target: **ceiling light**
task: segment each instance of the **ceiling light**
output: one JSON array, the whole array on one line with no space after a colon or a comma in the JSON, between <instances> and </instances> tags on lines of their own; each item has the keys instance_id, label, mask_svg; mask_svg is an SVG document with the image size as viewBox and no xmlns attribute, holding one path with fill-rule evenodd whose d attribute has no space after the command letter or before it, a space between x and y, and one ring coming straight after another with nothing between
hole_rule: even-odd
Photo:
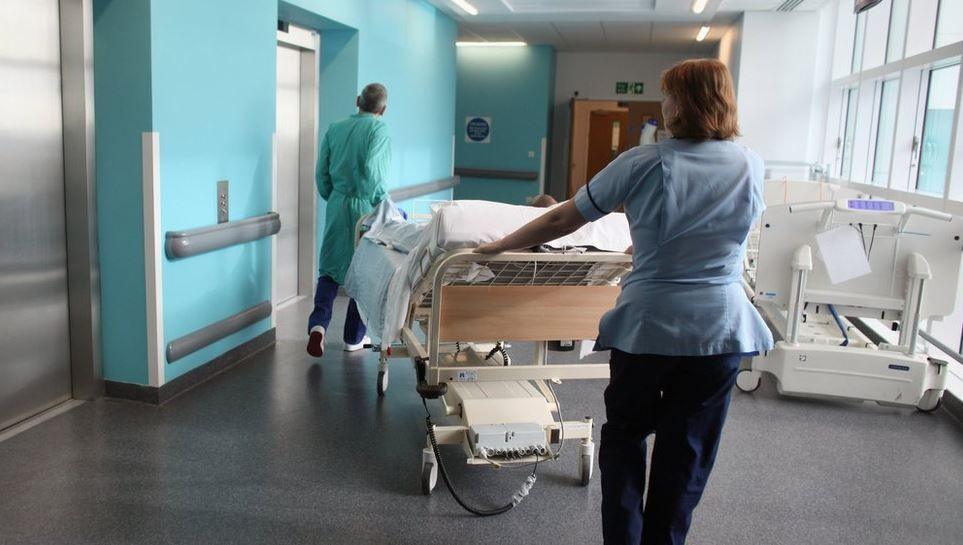
<instances>
[{"instance_id":1,"label":"ceiling light","mask_svg":"<svg viewBox=\"0 0 963 545\"><path fill-rule=\"evenodd\" d=\"M699 31L696 37L696 41L700 42L704 40L707 36L710 30L710 26L702 26Z\"/></svg>"},{"instance_id":2,"label":"ceiling light","mask_svg":"<svg viewBox=\"0 0 963 545\"><path fill-rule=\"evenodd\" d=\"M522 47L527 46L527 42L517 41L491 42L474 41L458 41L455 46L462 47Z\"/></svg>"},{"instance_id":3,"label":"ceiling light","mask_svg":"<svg viewBox=\"0 0 963 545\"><path fill-rule=\"evenodd\" d=\"M693 13L697 14L701 14L704 10L706 6L708 0L694 0L692 5L692 9Z\"/></svg>"},{"instance_id":4,"label":"ceiling light","mask_svg":"<svg viewBox=\"0 0 963 545\"><path fill-rule=\"evenodd\" d=\"M473 16L478 15L478 10L471 4L465 0L451 0L454 4L460 8L468 14Z\"/></svg>"}]
</instances>

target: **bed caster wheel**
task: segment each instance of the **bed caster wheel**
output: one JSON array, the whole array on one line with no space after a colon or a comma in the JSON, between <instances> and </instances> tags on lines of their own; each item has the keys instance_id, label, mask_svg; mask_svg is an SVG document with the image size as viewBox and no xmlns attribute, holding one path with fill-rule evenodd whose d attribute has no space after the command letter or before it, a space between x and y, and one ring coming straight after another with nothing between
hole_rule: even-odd
<instances>
[{"instance_id":1,"label":"bed caster wheel","mask_svg":"<svg viewBox=\"0 0 963 545\"><path fill-rule=\"evenodd\" d=\"M423 457L421 475L421 490L423 495L430 495L437 483L438 471L437 462L433 453L430 449L426 449L423 453Z\"/></svg>"},{"instance_id":2,"label":"bed caster wheel","mask_svg":"<svg viewBox=\"0 0 963 545\"><path fill-rule=\"evenodd\" d=\"M925 392L917 405L917 409L922 412L929 413L933 412L941 406L942 396L943 392L940 390L930 389Z\"/></svg>"},{"instance_id":3,"label":"bed caster wheel","mask_svg":"<svg viewBox=\"0 0 963 545\"><path fill-rule=\"evenodd\" d=\"M591 456L580 456L580 462L579 477L581 486L588 486L591 480L594 470L594 458Z\"/></svg>"},{"instance_id":4,"label":"bed caster wheel","mask_svg":"<svg viewBox=\"0 0 963 545\"><path fill-rule=\"evenodd\" d=\"M582 486L588 486L591 481L594 471L594 443L589 441L580 445L579 466L579 481Z\"/></svg>"},{"instance_id":5,"label":"bed caster wheel","mask_svg":"<svg viewBox=\"0 0 963 545\"><path fill-rule=\"evenodd\" d=\"M746 393L750 393L759 388L761 381L761 373L749 369L745 369L738 372L736 379L736 385L739 390Z\"/></svg>"},{"instance_id":6,"label":"bed caster wheel","mask_svg":"<svg viewBox=\"0 0 963 545\"><path fill-rule=\"evenodd\" d=\"M389 383L387 371L379 371L377 378L377 392L379 396L384 396L388 388L388 383Z\"/></svg>"}]
</instances>

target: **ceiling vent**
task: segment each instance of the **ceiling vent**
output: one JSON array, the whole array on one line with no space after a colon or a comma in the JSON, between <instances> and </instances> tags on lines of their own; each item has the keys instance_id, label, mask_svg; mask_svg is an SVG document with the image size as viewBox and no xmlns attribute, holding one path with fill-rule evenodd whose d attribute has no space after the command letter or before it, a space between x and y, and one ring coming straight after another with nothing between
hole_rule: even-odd
<instances>
[{"instance_id":1,"label":"ceiling vent","mask_svg":"<svg viewBox=\"0 0 963 545\"><path fill-rule=\"evenodd\" d=\"M786 0L776 8L776 11L781 11L788 12L794 10L802 4L806 0Z\"/></svg>"}]
</instances>

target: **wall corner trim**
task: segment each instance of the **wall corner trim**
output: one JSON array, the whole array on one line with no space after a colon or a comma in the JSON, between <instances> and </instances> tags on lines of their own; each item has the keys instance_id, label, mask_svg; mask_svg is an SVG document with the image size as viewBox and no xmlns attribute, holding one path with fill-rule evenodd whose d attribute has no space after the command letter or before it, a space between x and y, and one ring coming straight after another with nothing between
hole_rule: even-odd
<instances>
[{"instance_id":1,"label":"wall corner trim","mask_svg":"<svg viewBox=\"0 0 963 545\"><path fill-rule=\"evenodd\" d=\"M144 239L144 263L146 306L146 325L148 380L149 386L157 388L165 384L164 365L163 293L162 260L163 235L161 230L160 195L160 155L159 132L145 132L141 134L142 148L143 219Z\"/></svg>"}]
</instances>

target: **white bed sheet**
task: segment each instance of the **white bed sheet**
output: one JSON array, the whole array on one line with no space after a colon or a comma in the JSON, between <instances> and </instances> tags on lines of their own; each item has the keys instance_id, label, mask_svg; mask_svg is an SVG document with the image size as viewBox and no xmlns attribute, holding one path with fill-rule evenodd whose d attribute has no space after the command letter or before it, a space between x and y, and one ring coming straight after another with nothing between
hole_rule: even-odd
<instances>
[{"instance_id":1,"label":"white bed sheet","mask_svg":"<svg viewBox=\"0 0 963 545\"><path fill-rule=\"evenodd\" d=\"M401 325L395 325L397 311L397 307L388 303L403 298L406 309L409 297L396 292L403 282L407 254L393 249L368 239L362 239L357 247L345 280L345 291L356 303L360 313L368 329L368 335L377 343L384 345L390 344L396 337Z\"/></svg>"},{"instance_id":2,"label":"white bed sheet","mask_svg":"<svg viewBox=\"0 0 963 545\"><path fill-rule=\"evenodd\" d=\"M406 317L413 289L420 283L436 258L447 251L472 248L482 243L498 240L545 213L549 209L480 201L453 201L434 205L431 221L426 225L405 221L393 203L385 200L365 222L368 229L355 254L347 275L345 288L349 296L355 299L368 325L370 337L386 346L398 339ZM627 219L623 213L613 213L547 245L552 249L591 248L604 251L621 252L631 245Z\"/></svg>"}]
</instances>

